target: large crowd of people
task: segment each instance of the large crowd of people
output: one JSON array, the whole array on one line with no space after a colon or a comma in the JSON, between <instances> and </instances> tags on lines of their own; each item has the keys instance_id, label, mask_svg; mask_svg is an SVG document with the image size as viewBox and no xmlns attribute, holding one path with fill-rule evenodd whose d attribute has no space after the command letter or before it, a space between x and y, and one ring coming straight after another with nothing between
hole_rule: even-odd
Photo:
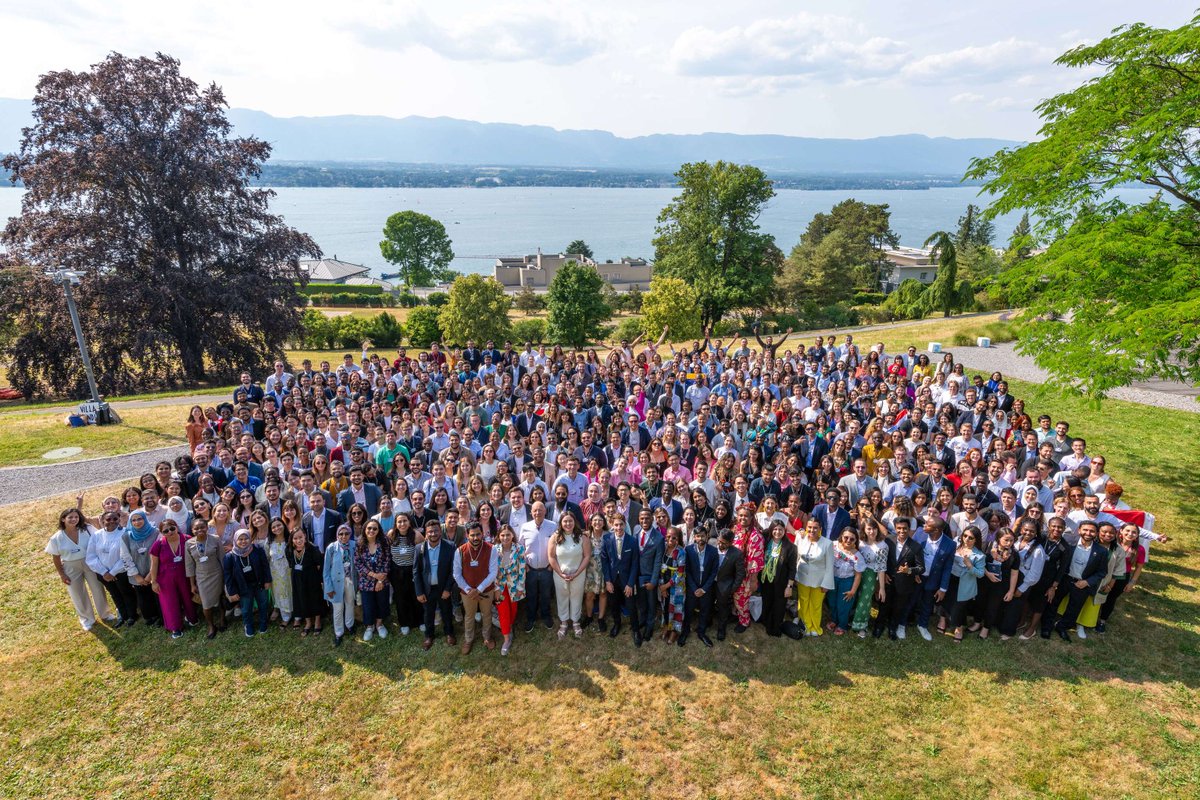
<instances>
[{"instance_id":1,"label":"large crowd of people","mask_svg":"<svg viewBox=\"0 0 1200 800\"><path fill-rule=\"evenodd\" d=\"M182 638L191 627L213 639L231 623L254 635L317 637L331 624L333 645L419 631L427 651L439 636L466 655L477 642L508 655L518 633L542 624L562 638L598 635L710 647L759 623L770 637L870 636L1072 640L1105 630L1122 595L1137 585L1155 534L1152 514L1127 506L1101 455L1065 420L1033 415L1000 374L970 376L951 354L887 353L881 343L862 350L851 335L818 337L806 348L759 335L665 347L666 331L657 343L639 339L581 351L486 342L410 355L346 354L340 364L302 362L292 373L282 360L260 386L247 372L227 402L192 410L186 422L188 454L160 463L98 509L67 508L46 548L84 627L151 625Z\"/></svg>"}]
</instances>

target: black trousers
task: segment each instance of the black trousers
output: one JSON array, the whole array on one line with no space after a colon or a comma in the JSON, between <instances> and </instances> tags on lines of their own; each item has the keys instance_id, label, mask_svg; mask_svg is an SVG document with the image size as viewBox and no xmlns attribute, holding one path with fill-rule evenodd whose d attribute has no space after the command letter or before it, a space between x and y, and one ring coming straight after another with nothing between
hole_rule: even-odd
<instances>
[{"instance_id":1,"label":"black trousers","mask_svg":"<svg viewBox=\"0 0 1200 800\"><path fill-rule=\"evenodd\" d=\"M393 601L396 608L397 624L402 627L412 628L420 625L422 621L422 609L416 598L412 567L401 567L393 564L389 574L389 580Z\"/></svg>"},{"instance_id":2,"label":"black trousers","mask_svg":"<svg viewBox=\"0 0 1200 800\"><path fill-rule=\"evenodd\" d=\"M886 625L889 631L894 632L901 625L905 624L916 592L918 587L909 575L902 576L893 576L893 582L887 593L887 599L876 620L876 629L880 630Z\"/></svg>"},{"instance_id":3,"label":"black trousers","mask_svg":"<svg viewBox=\"0 0 1200 800\"><path fill-rule=\"evenodd\" d=\"M132 587L136 595L138 608L141 616L147 623L161 621L162 617L161 607L157 595L149 585L133 585Z\"/></svg>"},{"instance_id":4,"label":"black trousers","mask_svg":"<svg viewBox=\"0 0 1200 800\"><path fill-rule=\"evenodd\" d=\"M113 602L120 618L124 620L135 620L138 615L138 596L125 573L115 574L112 581L100 580Z\"/></svg>"},{"instance_id":5,"label":"black trousers","mask_svg":"<svg viewBox=\"0 0 1200 800\"><path fill-rule=\"evenodd\" d=\"M621 624L623 609L628 608L629 612L629 623L634 630L638 630L639 610L639 597L636 589L631 597L625 597L624 587L614 582L614 591L608 594L607 611L613 619L614 624Z\"/></svg>"},{"instance_id":6,"label":"black trousers","mask_svg":"<svg viewBox=\"0 0 1200 800\"><path fill-rule=\"evenodd\" d=\"M1107 621L1115 607L1117 601L1129 585L1129 577L1117 579L1100 610L1099 617L1100 621Z\"/></svg>"},{"instance_id":7,"label":"black trousers","mask_svg":"<svg viewBox=\"0 0 1200 800\"><path fill-rule=\"evenodd\" d=\"M776 574L774 582L760 581L761 595L763 604L762 619L768 635L777 637L782 635L781 627L787 612L787 599L784 595L788 584L789 576L782 574Z\"/></svg>"},{"instance_id":8,"label":"black trousers","mask_svg":"<svg viewBox=\"0 0 1200 800\"><path fill-rule=\"evenodd\" d=\"M1087 600L1096 592L1091 585L1080 588L1075 586L1075 582L1067 577L1067 605L1062 615L1055 626L1061 630L1065 630L1077 624L1078 616Z\"/></svg>"},{"instance_id":9,"label":"black trousers","mask_svg":"<svg viewBox=\"0 0 1200 800\"><path fill-rule=\"evenodd\" d=\"M715 609L715 621L719 632L724 632L733 615L733 597L736 588L727 593L717 592L714 603Z\"/></svg>"},{"instance_id":10,"label":"black trousers","mask_svg":"<svg viewBox=\"0 0 1200 800\"><path fill-rule=\"evenodd\" d=\"M435 618L437 611L441 611L444 631L447 637L454 635L454 620L451 599L447 597L443 599L442 594L446 587L435 585L430 587L430 594L426 596L426 601L423 606L424 612L424 622L425 638L430 639L435 638L436 629L435 624Z\"/></svg>"},{"instance_id":11,"label":"black trousers","mask_svg":"<svg viewBox=\"0 0 1200 800\"><path fill-rule=\"evenodd\" d=\"M660 603L657 586L648 589L640 583L636 589L634 598L637 607L638 617L643 627L643 633L648 637L653 636L653 629L659 616Z\"/></svg>"},{"instance_id":12,"label":"black trousers","mask_svg":"<svg viewBox=\"0 0 1200 800\"><path fill-rule=\"evenodd\" d=\"M529 567L526 571L526 627L532 627L540 616L548 625L551 621L551 601L554 591L552 572L549 567L540 569Z\"/></svg>"},{"instance_id":13,"label":"black trousers","mask_svg":"<svg viewBox=\"0 0 1200 800\"><path fill-rule=\"evenodd\" d=\"M692 630L693 622L695 622L697 635L704 635L710 623L713 607L714 596L711 591L698 598L694 594L694 590L689 589L686 593L685 597L683 635L687 635Z\"/></svg>"}]
</instances>

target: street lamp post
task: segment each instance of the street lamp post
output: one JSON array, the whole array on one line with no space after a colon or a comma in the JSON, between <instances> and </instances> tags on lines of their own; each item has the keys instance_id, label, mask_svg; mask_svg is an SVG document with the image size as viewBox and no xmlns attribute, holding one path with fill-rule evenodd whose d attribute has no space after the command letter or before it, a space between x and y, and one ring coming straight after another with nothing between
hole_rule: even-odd
<instances>
[{"instance_id":1,"label":"street lamp post","mask_svg":"<svg viewBox=\"0 0 1200 800\"><path fill-rule=\"evenodd\" d=\"M98 389L73 294L72 287L80 285L81 277L79 273L70 270L60 269L50 273L54 283L63 287L69 311L91 394L91 400L95 407L96 424L108 424L111 420L108 405L101 398Z\"/></svg>"}]
</instances>

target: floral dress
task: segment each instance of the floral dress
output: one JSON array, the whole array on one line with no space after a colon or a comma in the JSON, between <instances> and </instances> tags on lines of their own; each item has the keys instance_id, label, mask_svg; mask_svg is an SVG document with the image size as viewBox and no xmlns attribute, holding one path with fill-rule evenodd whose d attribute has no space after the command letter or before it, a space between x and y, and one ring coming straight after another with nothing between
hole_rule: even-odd
<instances>
[{"instance_id":1,"label":"floral dress","mask_svg":"<svg viewBox=\"0 0 1200 800\"><path fill-rule=\"evenodd\" d=\"M291 574L286 553L288 547L287 543L271 541L268 547L274 607L280 611L283 621L290 621L292 614L292 587Z\"/></svg>"},{"instance_id":2,"label":"floral dress","mask_svg":"<svg viewBox=\"0 0 1200 800\"><path fill-rule=\"evenodd\" d=\"M598 538L592 535L592 557L589 562L585 577L585 593L601 594L605 591L600 554L603 534Z\"/></svg>"},{"instance_id":3,"label":"floral dress","mask_svg":"<svg viewBox=\"0 0 1200 800\"><path fill-rule=\"evenodd\" d=\"M746 569L746 578L735 590L733 599L738 622L741 626L749 626L752 620L749 609L749 600L751 596L750 586L751 580L756 580L758 573L765 567L765 550L763 536L752 528L748 530L737 530L734 543L744 554Z\"/></svg>"},{"instance_id":4,"label":"floral dress","mask_svg":"<svg viewBox=\"0 0 1200 800\"><path fill-rule=\"evenodd\" d=\"M681 632L684 616L685 591L686 587L686 563L684 547L677 547L665 554L661 570L660 585L667 587L666 597L663 603L665 615L674 631Z\"/></svg>"},{"instance_id":5,"label":"floral dress","mask_svg":"<svg viewBox=\"0 0 1200 800\"><path fill-rule=\"evenodd\" d=\"M502 552L501 554L497 579L497 587L502 590L507 589L511 602L517 602L523 599L526 594L525 587L526 569L525 548L520 542L513 542L511 559L506 561Z\"/></svg>"}]
</instances>

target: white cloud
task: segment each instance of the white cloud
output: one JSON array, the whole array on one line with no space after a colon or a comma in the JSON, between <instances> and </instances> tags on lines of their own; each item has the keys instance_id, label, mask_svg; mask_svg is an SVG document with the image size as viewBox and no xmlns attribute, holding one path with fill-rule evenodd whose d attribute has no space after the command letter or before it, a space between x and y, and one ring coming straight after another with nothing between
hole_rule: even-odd
<instances>
[{"instance_id":1,"label":"white cloud","mask_svg":"<svg viewBox=\"0 0 1200 800\"><path fill-rule=\"evenodd\" d=\"M845 17L803 13L782 19L766 19L721 30L694 26L678 35L669 53L669 64L676 74L710 77L751 76L756 79L766 76L819 76L843 79L858 79L885 75L897 69L905 57L905 45L889 38L866 35L859 24ZM775 87L782 85L777 81L762 85Z\"/></svg>"},{"instance_id":2,"label":"white cloud","mask_svg":"<svg viewBox=\"0 0 1200 800\"><path fill-rule=\"evenodd\" d=\"M950 97L950 103L955 104L974 104L984 99L982 94L971 92L963 92Z\"/></svg>"},{"instance_id":3,"label":"white cloud","mask_svg":"<svg viewBox=\"0 0 1200 800\"><path fill-rule=\"evenodd\" d=\"M900 74L906 80L925 83L958 82L968 81L991 82L1005 80L1018 73L1025 72L1032 66L1048 65L1057 54L1053 48L1013 37L982 46L972 45L944 52L925 55L905 64Z\"/></svg>"},{"instance_id":4,"label":"white cloud","mask_svg":"<svg viewBox=\"0 0 1200 800\"><path fill-rule=\"evenodd\" d=\"M439 22L421 8L397 8L389 4L370 15L371 21L362 20L350 24L355 34L363 42L378 49L402 52L415 47L424 47L445 58L456 61L537 62L553 65L563 65L577 63L599 52L605 39L587 19L578 15L554 10L538 11L497 7L476 13L461 13L450 22Z\"/></svg>"},{"instance_id":5,"label":"white cloud","mask_svg":"<svg viewBox=\"0 0 1200 800\"><path fill-rule=\"evenodd\" d=\"M1026 104L1010 96L1003 96L991 100L987 105L988 108L996 110L1003 110L1021 106Z\"/></svg>"}]
</instances>

